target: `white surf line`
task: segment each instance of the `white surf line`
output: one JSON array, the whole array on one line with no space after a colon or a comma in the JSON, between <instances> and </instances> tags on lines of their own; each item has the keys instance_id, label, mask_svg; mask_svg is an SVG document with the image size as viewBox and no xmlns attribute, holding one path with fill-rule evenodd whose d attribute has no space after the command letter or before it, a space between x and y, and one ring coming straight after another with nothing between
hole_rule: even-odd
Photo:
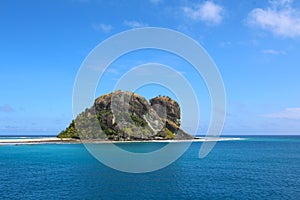
<instances>
[{"instance_id":1,"label":"white surf line","mask_svg":"<svg viewBox=\"0 0 300 200\"><path fill-rule=\"evenodd\" d=\"M3 144L3 145L8 144L42 144L51 143L64 144L79 143L97 143L101 144L101 143L105 144L114 143L138 143L136 142L144 143L151 142L166 143L170 143L191 142L202 142L229 141L242 140L246 140L246 138L201 138L197 138L189 140L144 140L140 141L136 140L137 141L118 141L98 140L75 140L66 138L62 138L50 137L48 138L34 138L6 139L0 139L0 145Z\"/></svg>"},{"instance_id":2,"label":"white surf line","mask_svg":"<svg viewBox=\"0 0 300 200\"><path fill-rule=\"evenodd\" d=\"M12 139L0 139L0 143L32 143L37 142L35 143L44 142L58 142L69 141L72 139L68 139L64 138L63 139L54 137L49 137L45 138L28 138Z\"/></svg>"}]
</instances>

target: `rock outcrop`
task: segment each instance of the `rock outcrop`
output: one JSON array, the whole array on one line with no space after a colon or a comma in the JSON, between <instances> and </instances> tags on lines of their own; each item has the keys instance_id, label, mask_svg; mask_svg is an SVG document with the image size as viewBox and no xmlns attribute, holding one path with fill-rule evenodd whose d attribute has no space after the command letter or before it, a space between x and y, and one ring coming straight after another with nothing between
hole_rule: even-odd
<instances>
[{"instance_id":1,"label":"rock outcrop","mask_svg":"<svg viewBox=\"0 0 300 200\"><path fill-rule=\"evenodd\" d=\"M151 99L149 104L147 100L143 97L131 92L117 91L98 97L95 101L93 106L80 114L72 122L67 129L61 132L58 136L60 138L80 138L84 140L92 140L96 139L105 140L142 140L165 139L192 139L193 137L183 131L180 127L180 108L178 103L169 97L163 96L159 96Z\"/></svg>"}]
</instances>

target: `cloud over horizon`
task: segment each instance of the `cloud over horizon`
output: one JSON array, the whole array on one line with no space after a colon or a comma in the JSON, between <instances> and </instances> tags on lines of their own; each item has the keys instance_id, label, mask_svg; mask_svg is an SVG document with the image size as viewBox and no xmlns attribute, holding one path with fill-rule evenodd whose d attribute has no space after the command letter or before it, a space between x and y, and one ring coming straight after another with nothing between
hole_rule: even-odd
<instances>
[{"instance_id":1,"label":"cloud over horizon","mask_svg":"<svg viewBox=\"0 0 300 200\"><path fill-rule=\"evenodd\" d=\"M287 108L283 110L278 112L267 114L261 115L264 117L270 118L274 118L289 119L300 120L300 108Z\"/></svg>"},{"instance_id":2,"label":"cloud over horizon","mask_svg":"<svg viewBox=\"0 0 300 200\"><path fill-rule=\"evenodd\" d=\"M287 52L278 50L270 49L265 49L260 52L264 54L279 55L286 55L286 53Z\"/></svg>"},{"instance_id":3,"label":"cloud over horizon","mask_svg":"<svg viewBox=\"0 0 300 200\"><path fill-rule=\"evenodd\" d=\"M13 112L14 111L13 107L7 104L3 105L1 105L0 108L0 112L4 112L8 113L9 112Z\"/></svg>"}]
</instances>

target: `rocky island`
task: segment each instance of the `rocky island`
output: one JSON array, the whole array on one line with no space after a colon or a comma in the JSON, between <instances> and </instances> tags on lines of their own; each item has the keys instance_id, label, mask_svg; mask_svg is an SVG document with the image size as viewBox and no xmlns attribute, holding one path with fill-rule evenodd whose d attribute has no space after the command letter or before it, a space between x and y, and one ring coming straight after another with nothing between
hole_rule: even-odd
<instances>
[{"instance_id":1,"label":"rocky island","mask_svg":"<svg viewBox=\"0 0 300 200\"><path fill-rule=\"evenodd\" d=\"M167 96L159 96L152 99L148 102L145 98L137 94L118 90L114 92L98 97L92 106L81 113L74 119L66 129L59 133L58 138L70 138L86 140L124 141L161 140L183 140L192 139L194 138L180 128L180 108L178 103L174 100Z\"/></svg>"}]
</instances>

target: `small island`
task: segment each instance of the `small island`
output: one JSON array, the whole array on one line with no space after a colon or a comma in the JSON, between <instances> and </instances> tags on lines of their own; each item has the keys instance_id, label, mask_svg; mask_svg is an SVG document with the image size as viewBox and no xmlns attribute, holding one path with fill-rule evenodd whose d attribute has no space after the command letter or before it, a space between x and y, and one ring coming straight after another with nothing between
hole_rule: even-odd
<instances>
[{"instance_id":1,"label":"small island","mask_svg":"<svg viewBox=\"0 0 300 200\"><path fill-rule=\"evenodd\" d=\"M158 96L147 101L144 97L132 92L122 91L119 90L114 92L100 96L96 99L91 107L86 109L73 120L66 129L62 131L55 137L25 137L10 139L0 139L0 145L39 144L53 143L57 144L92 143L108 143L131 142L204 142L219 141L242 140L244 138L236 138L200 137L194 137L180 128L181 122L181 112L179 104L174 100L167 96Z\"/></svg>"},{"instance_id":2,"label":"small island","mask_svg":"<svg viewBox=\"0 0 300 200\"><path fill-rule=\"evenodd\" d=\"M184 131L180 128L181 119L181 113L179 105L176 101L167 96L158 96L149 100L149 102L143 97L132 92L122 91L118 90L118 91L103 95L97 98L92 106L81 113L74 119L66 129L59 133L57 137L63 139L69 138L85 140L120 141L134 141L163 140L191 140L195 138Z\"/></svg>"}]
</instances>

